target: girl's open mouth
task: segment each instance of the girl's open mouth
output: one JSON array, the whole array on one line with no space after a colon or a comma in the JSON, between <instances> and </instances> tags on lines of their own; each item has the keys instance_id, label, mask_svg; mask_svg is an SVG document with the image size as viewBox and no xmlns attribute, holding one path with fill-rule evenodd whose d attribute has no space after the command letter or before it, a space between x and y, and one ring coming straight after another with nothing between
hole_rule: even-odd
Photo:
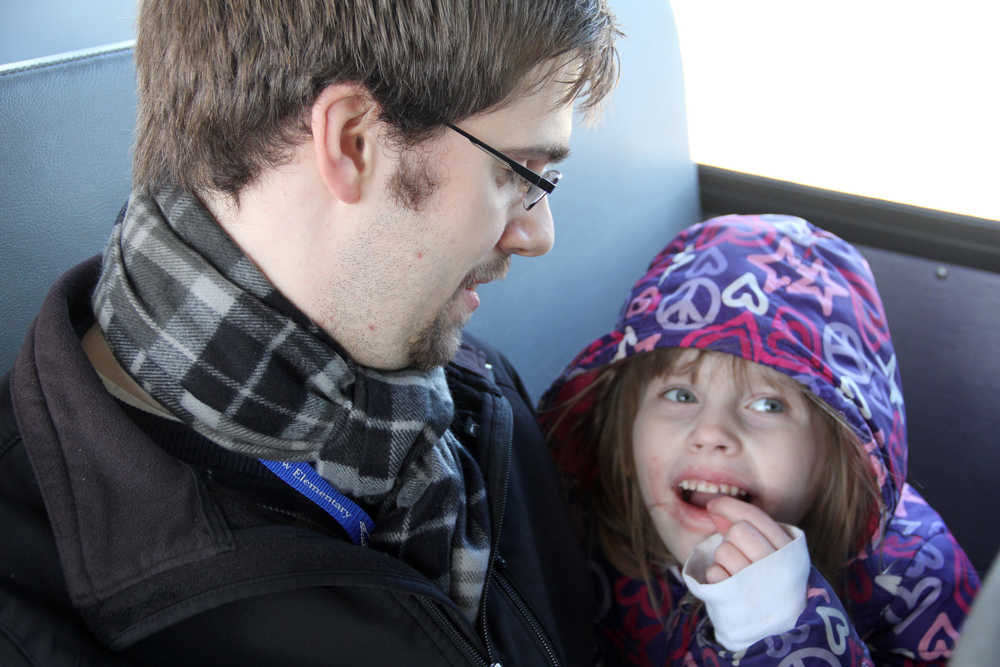
<instances>
[{"instance_id":1,"label":"girl's open mouth","mask_svg":"<svg viewBox=\"0 0 1000 667\"><path fill-rule=\"evenodd\" d=\"M679 482L675 490L683 502L704 509L708 502L714 498L722 496L730 496L746 502L752 502L753 497L750 492L738 486L726 484L719 484L697 479L684 479Z\"/></svg>"}]
</instances>

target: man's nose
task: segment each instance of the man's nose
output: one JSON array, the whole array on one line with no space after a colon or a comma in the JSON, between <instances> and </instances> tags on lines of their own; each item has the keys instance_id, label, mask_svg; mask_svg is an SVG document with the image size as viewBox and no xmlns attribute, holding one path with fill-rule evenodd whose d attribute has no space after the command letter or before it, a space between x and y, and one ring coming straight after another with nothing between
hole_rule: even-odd
<instances>
[{"instance_id":1,"label":"man's nose","mask_svg":"<svg viewBox=\"0 0 1000 667\"><path fill-rule=\"evenodd\" d=\"M547 197L541 200L530 210L524 210L523 206L518 202L498 244L499 248L507 254L517 254L530 257L540 256L548 252L554 244L554 223Z\"/></svg>"}]
</instances>

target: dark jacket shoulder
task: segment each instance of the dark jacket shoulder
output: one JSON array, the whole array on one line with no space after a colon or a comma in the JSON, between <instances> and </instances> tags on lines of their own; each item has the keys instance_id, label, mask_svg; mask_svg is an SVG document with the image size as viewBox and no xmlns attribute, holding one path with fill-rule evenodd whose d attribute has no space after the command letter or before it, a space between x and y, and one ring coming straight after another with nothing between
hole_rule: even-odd
<instances>
[{"instance_id":1,"label":"dark jacket shoulder","mask_svg":"<svg viewBox=\"0 0 1000 667\"><path fill-rule=\"evenodd\" d=\"M2 664L299 664L481 664L488 658L520 664L585 664L591 660L589 596L584 562L569 532L551 463L524 388L509 362L493 348L469 336L448 374L456 405L454 428L483 466L500 537L485 596L488 633L466 622L442 592L405 563L349 542L307 510L284 488L257 477L175 458L153 444L105 391L82 357L77 341L98 265L96 258L70 272L52 290L19 361L22 383L13 407L7 382L0 399L0 511L8 537L0 548L4 577L0 597L0 648L21 657ZM59 350L35 360L35 349Z\"/></svg>"}]
</instances>

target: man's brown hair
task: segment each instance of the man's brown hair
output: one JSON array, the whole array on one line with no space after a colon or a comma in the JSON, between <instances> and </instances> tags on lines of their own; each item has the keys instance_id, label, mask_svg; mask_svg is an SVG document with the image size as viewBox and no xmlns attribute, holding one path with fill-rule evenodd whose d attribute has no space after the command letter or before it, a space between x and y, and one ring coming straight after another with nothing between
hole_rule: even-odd
<instances>
[{"instance_id":1,"label":"man's brown hair","mask_svg":"<svg viewBox=\"0 0 1000 667\"><path fill-rule=\"evenodd\" d=\"M547 82L569 63L578 65L564 102L581 98L585 109L596 107L617 82L618 59L614 44L619 32L604 0L186 0L142 0L138 21L136 56L139 102L133 178L137 188L172 182L190 189L211 188L236 198L265 169L287 161L291 148L309 136L308 111L320 92L331 83L360 83L370 92L400 145L411 145L429 137L437 127L501 106L520 93Z\"/></svg>"}]
</instances>

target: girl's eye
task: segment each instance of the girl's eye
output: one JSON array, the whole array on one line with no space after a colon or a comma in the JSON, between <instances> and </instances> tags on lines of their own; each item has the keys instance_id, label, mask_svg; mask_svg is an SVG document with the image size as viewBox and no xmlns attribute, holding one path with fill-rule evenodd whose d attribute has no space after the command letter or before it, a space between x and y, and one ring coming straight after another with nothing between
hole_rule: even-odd
<instances>
[{"instance_id":1,"label":"girl's eye","mask_svg":"<svg viewBox=\"0 0 1000 667\"><path fill-rule=\"evenodd\" d=\"M774 413L780 413L786 410L784 403L777 399L773 398L762 398L756 400L749 405L750 409L757 412Z\"/></svg>"},{"instance_id":2,"label":"girl's eye","mask_svg":"<svg viewBox=\"0 0 1000 667\"><path fill-rule=\"evenodd\" d=\"M679 388L672 388L663 393L664 398L670 401L680 403L696 403L697 401L693 393L687 389Z\"/></svg>"}]
</instances>

